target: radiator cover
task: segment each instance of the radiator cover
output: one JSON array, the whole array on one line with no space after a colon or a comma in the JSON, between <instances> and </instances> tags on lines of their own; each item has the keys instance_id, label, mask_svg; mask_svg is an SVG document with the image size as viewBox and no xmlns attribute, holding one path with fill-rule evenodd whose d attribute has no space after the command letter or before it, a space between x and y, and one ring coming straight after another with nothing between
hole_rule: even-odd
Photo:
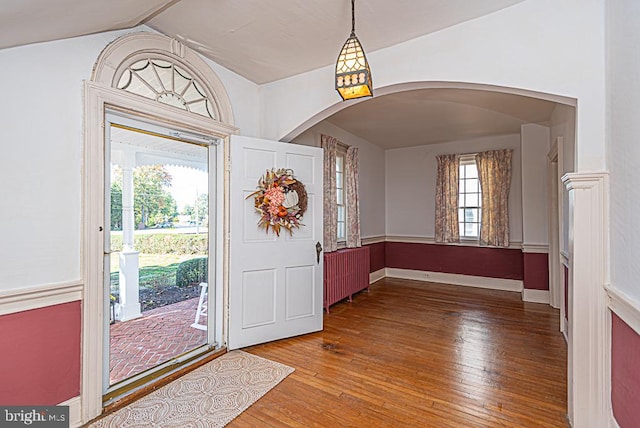
<instances>
[{"instance_id":1,"label":"radiator cover","mask_svg":"<svg viewBox=\"0 0 640 428\"><path fill-rule=\"evenodd\" d=\"M354 248L344 249L324 254L324 307L328 314L330 305L347 298L351 301L354 294L364 289L369 289L370 257L368 246L367 247Z\"/></svg>"}]
</instances>

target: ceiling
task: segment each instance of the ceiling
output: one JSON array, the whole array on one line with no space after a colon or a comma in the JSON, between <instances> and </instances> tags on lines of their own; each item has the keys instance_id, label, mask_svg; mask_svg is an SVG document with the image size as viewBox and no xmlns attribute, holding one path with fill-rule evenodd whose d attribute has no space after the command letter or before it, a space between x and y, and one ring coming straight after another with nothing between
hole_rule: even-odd
<instances>
[{"instance_id":1,"label":"ceiling","mask_svg":"<svg viewBox=\"0 0 640 428\"><path fill-rule=\"evenodd\" d=\"M550 118L557 103L524 96L470 89L423 89L391 94L373 98L337 112L327 119L331 123L383 148L388 149L470 139L496 135L519 134L521 124L532 123L545 124Z\"/></svg>"},{"instance_id":2,"label":"ceiling","mask_svg":"<svg viewBox=\"0 0 640 428\"><path fill-rule=\"evenodd\" d=\"M132 27L145 24L156 30L179 40L217 63L258 84L264 84L335 63L339 51L350 32L350 2L346 0L72 0L44 1L40 0L0 0L0 49ZM550 119L555 103L521 96L473 90L449 89L424 89L379 96L353 105L335 114L327 120L353 134L386 148L442 142L518 132L522 123L543 123ZM367 53L387 47L512 6L524 0L358 0L356 4L356 32Z\"/></svg>"},{"instance_id":3,"label":"ceiling","mask_svg":"<svg viewBox=\"0 0 640 428\"><path fill-rule=\"evenodd\" d=\"M339 51L349 35L351 27L351 3L346 0L97 0L0 0L0 49L8 47L72 37L145 24L169 36L177 39L214 61L258 84L270 82L335 63ZM356 32L366 51L371 52L503 9L524 0L358 0L356 4Z\"/></svg>"}]
</instances>

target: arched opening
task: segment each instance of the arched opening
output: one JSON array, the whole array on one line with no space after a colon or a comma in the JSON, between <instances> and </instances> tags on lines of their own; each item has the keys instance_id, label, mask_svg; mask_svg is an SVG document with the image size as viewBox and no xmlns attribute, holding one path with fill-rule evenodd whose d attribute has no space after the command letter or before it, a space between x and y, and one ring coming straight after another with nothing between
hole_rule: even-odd
<instances>
[{"instance_id":1,"label":"arched opening","mask_svg":"<svg viewBox=\"0 0 640 428\"><path fill-rule=\"evenodd\" d=\"M488 138L511 136L512 144L516 149L515 173L520 176L513 185L519 188L510 204L518 221L510 223L515 231L512 247L519 247L541 269L548 268L548 272L538 272L537 284L523 279L526 298L549 303L562 310L561 323L565 332L568 307L565 297L566 286L563 273L568 267L569 197L561 181L562 175L575 171L575 127L576 99L522 89L472 83L441 82L409 82L376 89L376 98L350 103L337 103L308 119L284 136L282 140L317 146L320 133L345 132L345 138L357 138L385 151L415 151L422 147L428 152L440 146L453 143L461 153L474 153L474 139L485 145ZM407 228L405 220L394 226L387 209L383 227L385 236L412 236L417 239L434 239L433 224L428 221L424 227ZM374 182L389 189L397 184L374 176L375 170L367 171L371 175L363 180L363 192L369 191L371 195L363 195L363 203L375 199L366 183ZM413 206L417 210L425 210L428 218L434 211L425 204L412 204L387 194L386 206ZM554 175L547 177L547 158L555 153ZM406 193L418 194L430 182L426 181ZM380 235L379 228L370 225L371 232L363 231L363 236ZM553 255L547 263L542 259L545 254ZM394 172L386 170L386 177L394 176ZM527 160L535 156L535 166ZM555 248L548 248L552 242L556 242ZM401 162L399 167L405 167L407 163Z\"/></svg>"},{"instance_id":2,"label":"arched opening","mask_svg":"<svg viewBox=\"0 0 640 428\"><path fill-rule=\"evenodd\" d=\"M382 254L372 276L379 277L392 268L407 274L407 278L438 282L463 281L455 275L482 276L464 267L465 252L479 246L471 242L462 242L446 250L460 255L458 268L443 272L440 267L452 261L438 258L438 251L434 251L431 264L415 255L411 269L398 256L403 249L403 257L422 248L434 248L435 155L451 153L466 154L483 150L514 149L514 176L510 197L511 245L507 249L520 264L517 272L492 272L497 276L486 284L520 293L524 301L546 303L558 309L558 328L568 337L569 305L569 194L560 179L575 168L575 124L577 100L565 97L512 88L454 82L412 82L376 89L376 98L351 103L337 103L305 121L281 139L301 144L317 145L321 134L330 135L347 144L357 146L366 162L360 166L362 229L363 242L371 246L372 252ZM487 256L499 267L508 267L510 262L500 260L496 249L496 255ZM465 285L482 286L483 282L479 280ZM513 283L500 281L515 278Z\"/></svg>"}]
</instances>

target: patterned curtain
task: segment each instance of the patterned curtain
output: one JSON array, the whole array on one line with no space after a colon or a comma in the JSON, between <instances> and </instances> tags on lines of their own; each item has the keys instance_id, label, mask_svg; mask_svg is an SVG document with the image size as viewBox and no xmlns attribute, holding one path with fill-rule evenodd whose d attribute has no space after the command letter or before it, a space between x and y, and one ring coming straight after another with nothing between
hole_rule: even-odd
<instances>
[{"instance_id":1,"label":"patterned curtain","mask_svg":"<svg viewBox=\"0 0 640 428\"><path fill-rule=\"evenodd\" d=\"M508 149L477 153L476 160L482 195L482 207L480 240L481 244L503 247L509 247L509 230L508 199L511 177L511 163L513 150Z\"/></svg>"},{"instance_id":2,"label":"patterned curtain","mask_svg":"<svg viewBox=\"0 0 640 428\"><path fill-rule=\"evenodd\" d=\"M459 242L458 204L459 184L459 155L455 154L451 155L442 155L436 156L437 164L435 228L435 241L440 243L449 242Z\"/></svg>"},{"instance_id":3,"label":"patterned curtain","mask_svg":"<svg viewBox=\"0 0 640 428\"><path fill-rule=\"evenodd\" d=\"M325 252L332 252L337 250L337 223L336 174L336 153L338 141L331 136L321 135L321 146L324 150L323 172L324 180L323 211L324 209L324 226L323 239Z\"/></svg>"},{"instance_id":4,"label":"patterned curtain","mask_svg":"<svg viewBox=\"0 0 640 428\"><path fill-rule=\"evenodd\" d=\"M358 148L352 147L348 147L345 160L346 182L346 213L347 227L346 246L349 248L361 247L359 208L359 202L358 197L359 193L358 178Z\"/></svg>"}]
</instances>

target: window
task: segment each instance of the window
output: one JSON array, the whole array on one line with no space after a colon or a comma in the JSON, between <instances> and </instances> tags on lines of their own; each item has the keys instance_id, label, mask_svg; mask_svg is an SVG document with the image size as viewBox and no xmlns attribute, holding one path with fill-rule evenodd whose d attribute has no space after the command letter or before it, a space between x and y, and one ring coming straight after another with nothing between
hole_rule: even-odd
<instances>
[{"instance_id":1,"label":"window","mask_svg":"<svg viewBox=\"0 0 640 428\"><path fill-rule=\"evenodd\" d=\"M166 104L207 117L216 119L210 100L201 84L183 68L176 64L157 58L146 58L132 64L124 71L119 80L117 88Z\"/></svg>"},{"instance_id":2,"label":"window","mask_svg":"<svg viewBox=\"0 0 640 428\"><path fill-rule=\"evenodd\" d=\"M460 237L470 239L479 239L479 234L482 211L481 206L481 190L478 177L478 173L474 155L468 156L461 156L459 170L459 227Z\"/></svg>"},{"instance_id":3,"label":"window","mask_svg":"<svg viewBox=\"0 0 640 428\"><path fill-rule=\"evenodd\" d=\"M346 203L345 180L345 166L346 150L343 146L338 146L336 157L336 193L337 215L337 239L339 242L346 241Z\"/></svg>"}]
</instances>

